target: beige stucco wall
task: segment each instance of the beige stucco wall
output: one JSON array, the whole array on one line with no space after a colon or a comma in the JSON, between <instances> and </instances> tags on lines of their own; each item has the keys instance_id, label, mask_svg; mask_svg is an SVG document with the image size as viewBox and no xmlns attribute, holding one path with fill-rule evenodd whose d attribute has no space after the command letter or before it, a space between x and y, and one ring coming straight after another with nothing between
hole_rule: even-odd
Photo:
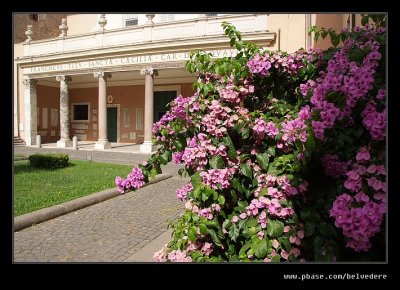
<instances>
[{"instance_id":1,"label":"beige stucco wall","mask_svg":"<svg viewBox=\"0 0 400 290\"><path fill-rule=\"evenodd\" d=\"M312 25L315 25L321 28L323 27L326 28L332 28L337 32L341 32L342 27L343 29L347 25L343 26L343 18L347 19L345 14L316 14L312 16ZM329 36L328 35L325 39L319 38L317 42L316 43L314 39L313 42L314 47L317 47L323 49L329 48L331 45L331 41ZM345 22L346 24L346 19Z\"/></svg>"},{"instance_id":2,"label":"beige stucco wall","mask_svg":"<svg viewBox=\"0 0 400 290\"><path fill-rule=\"evenodd\" d=\"M72 15L68 15L67 18L67 23L69 28L68 33L69 36L80 34L93 32L98 26L98 14L74 14Z\"/></svg>"},{"instance_id":3,"label":"beige stucco wall","mask_svg":"<svg viewBox=\"0 0 400 290\"><path fill-rule=\"evenodd\" d=\"M276 32L277 34L276 42L268 49L272 50L280 50L289 52L293 52L301 48L301 47L305 48L306 42L306 14L269 14L268 19L268 30L272 32Z\"/></svg>"}]
</instances>

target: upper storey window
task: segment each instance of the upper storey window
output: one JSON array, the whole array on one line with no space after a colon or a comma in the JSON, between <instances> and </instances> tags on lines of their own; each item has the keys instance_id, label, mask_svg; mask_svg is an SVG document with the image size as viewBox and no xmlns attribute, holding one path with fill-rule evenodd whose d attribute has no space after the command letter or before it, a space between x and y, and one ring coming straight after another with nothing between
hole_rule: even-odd
<instances>
[{"instance_id":1,"label":"upper storey window","mask_svg":"<svg viewBox=\"0 0 400 290\"><path fill-rule=\"evenodd\" d=\"M126 14L128 15L124 15L124 25L125 27L136 26L138 25L138 16L135 14Z\"/></svg>"},{"instance_id":2,"label":"upper storey window","mask_svg":"<svg viewBox=\"0 0 400 290\"><path fill-rule=\"evenodd\" d=\"M174 21L175 19L175 15L173 14L159 14L159 22L167 22Z\"/></svg>"},{"instance_id":3,"label":"upper storey window","mask_svg":"<svg viewBox=\"0 0 400 290\"><path fill-rule=\"evenodd\" d=\"M38 14L29 14L29 19L33 21L38 22Z\"/></svg>"}]
</instances>

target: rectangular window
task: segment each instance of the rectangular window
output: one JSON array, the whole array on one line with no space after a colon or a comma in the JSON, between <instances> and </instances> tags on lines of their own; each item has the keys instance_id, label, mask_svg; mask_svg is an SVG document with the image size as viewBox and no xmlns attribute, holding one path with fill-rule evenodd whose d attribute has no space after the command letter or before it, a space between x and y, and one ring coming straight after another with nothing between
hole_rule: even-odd
<instances>
[{"instance_id":1,"label":"rectangular window","mask_svg":"<svg viewBox=\"0 0 400 290\"><path fill-rule=\"evenodd\" d=\"M29 14L29 18L31 21L38 22L38 14Z\"/></svg>"},{"instance_id":2,"label":"rectangular window","mask_svg":"<svg viewBox=\"0 0 400 290\"><path fill-rule=\"evenodd\" d=\"M130 122L131 109L129 108L124 108L124 126L125 128L129 128L130 126L131 120Z\"/></svg>"},{"instance_id":3,"label":"rectangular window","mask_svg":"<svg viewBox=\"0 0 400 290\"><path fill-rule=\"evenodd\" d=\"M136 130L143 130L144 124L144 108L136 108Z\"/></svg>"},{"instance_id":4,"label":"rectangular window","mask_svg":"<svg viewBox=\"0 0 400 290\"><path fill-rule=\"evenodd\" d=\"M138 15L136 14L123 14L122 18L123 20L123 24L121 24L125 27L136 26L138 25Z\"/></svg>"},{"instance_id":5,"label":"rectangular window","mask_svg":"<svg viewBox=\"0 0 400 290\"><path fill-rule=\"evenodd\" d=\"M159 17L159 22L165 22L174 21L175 19L175 15L173 14L160 14Z\"/></svg>"},{"instance_id":6,"label":"rectangular window","mask_svg":"<svg viewBox=\"0 0 400 290\"><path fill-rule=\"evenodd\" d=\"M89 121L89 105L87 104L74 104L73 107L73 120L76 121Z\"/></svg>"},{"instance_id":7,"label":"rectangular window","mask_svg":"<svg viewBox=\"0 0 400 290\"><path fill-rule=\"evenodd\" d=\"M209 13L204 15L207 17L213 17L219 15L216 13Z\"/></svg>"},{"instance_id":8,"label":"rectangular window","mask_svg":"<svg viewBox=\"0 0 400 290\"><path fill-rule=\"evenodd\" d=\"M125 27L133 26L137 26L138 24L138 20L137 18L133 18L131 19L126 19L125 22Z\"/></svg>"}]
</instances>

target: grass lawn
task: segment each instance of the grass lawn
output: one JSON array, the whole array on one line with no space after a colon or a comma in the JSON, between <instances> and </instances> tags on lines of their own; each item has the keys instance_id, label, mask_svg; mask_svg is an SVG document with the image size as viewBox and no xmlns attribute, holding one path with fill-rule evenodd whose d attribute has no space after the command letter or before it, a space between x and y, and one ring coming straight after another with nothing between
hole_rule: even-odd
<instances>
[{"instance_id":1,"label":"grass lawn","mask_svg":"<svg viewBox=\"0 0 400 290\"><path fill-rule=\"evenodd\" d=\"M14 212L16 216L36 210L54 205L109 188L115 187L114 179L117 175L124 177L131 171L133 166L127 165L110 164L87 161L69 160L70 165L66 168L55 170L38 169L30 166L29 161L15 161L14 166Z\"/></svg>"}]
</instances>

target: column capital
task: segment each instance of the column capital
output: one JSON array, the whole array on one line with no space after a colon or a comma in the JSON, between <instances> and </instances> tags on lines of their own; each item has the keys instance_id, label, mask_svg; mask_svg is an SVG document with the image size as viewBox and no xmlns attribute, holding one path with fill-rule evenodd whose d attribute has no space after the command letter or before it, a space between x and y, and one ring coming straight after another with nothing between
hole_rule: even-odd
<instances>
[{"instance_id":1,"label":"column capital","mask_svg":"<svg viewBox=\"0 0 400 290\"><path fill-rule=\"evenodd\" d=\"M24 78L23 80L23 84L27 87L32 87L36 86L38 81L35 79Z\"/></svg>"},{"instance_id":2,"label":"column capital","mask_svg":"<svg viewBox=\"0 0 400 290\"><path fill-rule=\"evenodd\" d=\"M56 80L59 81L63 81L67 83L73 80L72 79L70 76L62 75L58 75L57 77L56 75Z\"/></svg>"},{"instance_id":3,"label":"column capital","mask_svg":"<svg viewBox=\"0 0 400 290\"><path fill-rule=\"evenodd\" d=\"M111 73L101 72L94 72L93 74L95 78L106 78L104 79L110 78L112 77Z\"/></svg>"},{"instance_id":4,"label":"column capital","mask_svg":"<svg viewBox=\"0 0 400 290\"><path fill-rule=\"evenodd\" d=\"M157 70L152 67L145 67L147 68L143 68L140 70L140 74L143 75L153 75L157 76L158 74L158 70Z\"/></svg>"}]
</instances>

